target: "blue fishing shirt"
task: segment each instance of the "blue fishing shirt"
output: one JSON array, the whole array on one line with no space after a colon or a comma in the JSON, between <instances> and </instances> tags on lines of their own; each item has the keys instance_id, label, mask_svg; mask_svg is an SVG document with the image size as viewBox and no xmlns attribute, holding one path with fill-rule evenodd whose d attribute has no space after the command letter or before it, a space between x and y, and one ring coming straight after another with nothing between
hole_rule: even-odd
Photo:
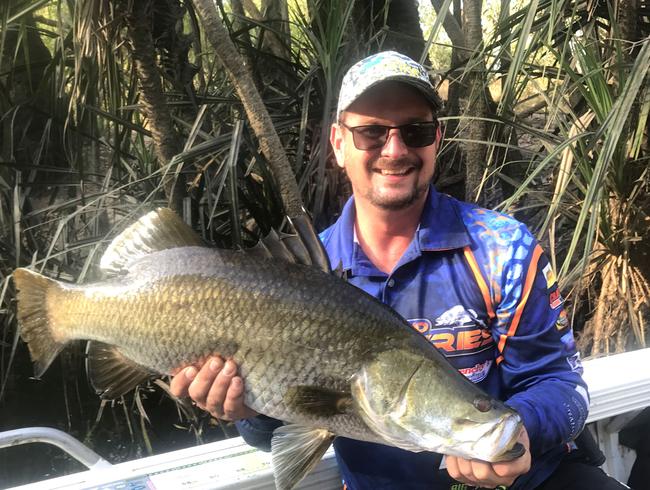
<instances>
[{"instance_id":1,"label":"blue fishing shirt","mask_svg":"<svg viewBox=\"0 0 650 490\"><path fill-rule=\"evenodd\" d=\"M531 441L532 466L530 471L516 480L511 489L533 489L547 479L570 448L568 444L583 428L588 413L588 395L574 338L552 268L538 243L524 225L508 216L459 201L436 191L431 186L418 228L412 241L390 275L378 270L367 257L354 238L355 209L353 197L347 202L338 221L319 235L334 267L341 267L350 283L362 289L397 311L463 374L492 396L503 400L520 414ZM346 487L351 490L380 489L450 489L445 470L439 471L442 455L427 452L415 453L398 448L338 437L333 441L338 463ZM263 416L237 423L241 435L252 445L269 450L271 432L282 423Z\"/></svg>"}]
</instances>

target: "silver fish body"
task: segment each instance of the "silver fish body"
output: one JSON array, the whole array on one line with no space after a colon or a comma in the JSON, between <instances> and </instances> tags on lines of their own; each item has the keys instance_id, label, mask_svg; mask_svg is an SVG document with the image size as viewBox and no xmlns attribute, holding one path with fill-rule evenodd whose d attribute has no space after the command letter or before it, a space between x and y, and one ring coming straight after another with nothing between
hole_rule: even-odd
<instances>
[{"instance_id":1,"label":"silver fish body","mask_svg":"<svg viewBox=\"0 0 650 490\"><path fill-rule=\"evenodd\" d=\"M324 440L312 457L321 454L335 435L392 445L414 451L428 450L490 461L509 460L522 454L516 440L522 426L518 414L486 395L450 365L434 347L393 310L347 282L312 267L279 260L255 257L240 251L219 250L196 246L180 246L148 253L131 260L119 275L98 283L79 286L61 283L21 268L13 274L18 288L18 316L39 376L66 343L77 338L92 341L89 373L95 386L108 397L116 397L157 372L170 374L215 354L236 360L245 383L245 403L256 411L292 424L278 433L276 447L287 443L297 455L294 427L307 428L307 433ZM283 489L295 485L296 476L278 482ZM292 456L287 464L296 465Z\"/></svg>"}]
</instances>

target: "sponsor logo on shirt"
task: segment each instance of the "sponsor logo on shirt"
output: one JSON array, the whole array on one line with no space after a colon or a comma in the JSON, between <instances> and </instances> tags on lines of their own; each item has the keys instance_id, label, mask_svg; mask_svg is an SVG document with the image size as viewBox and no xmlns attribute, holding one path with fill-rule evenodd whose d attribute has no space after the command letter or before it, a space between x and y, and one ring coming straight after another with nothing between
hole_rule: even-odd
<instances>
[{"instance_id":1,"label":"sponsor logo on shirt","mask_svg":"<svg viewBox=\"0 0 650 490\"><path fill-rule=\"evenodd\" d=\"M474 354L494 347L494 341L490 333L478 318L475 312L466 310L462 306L458 305L446 311L433 322L426 318L412 319L408 321L414 329L424 335L434 346L443 351L449 357Z\"/></svg>"},{"instance_id":2,"label":"sponsor logo on shirt","mask_svg":"<svg viewBox=\"0 0 650 490\"><path fill-rule=\"evenodd\" d=\"M560 312L555 324L557 330L560 331L568 327L569 325L569 321L567 315L566 310L562 309Z\"/></svg>"},{"instance_id":3,"label":"sponsor logo on shirt","mask_svg":"<svg viewBox=\"0 0 650 490\"><path fill-rule=\"evenodd\" d=\"M550 305L552 309L556 309L562 305L563 301L563 299L559 290L559 288L558 288L553 291L550 292L549 297Z\"/></svg>"},{"instance_id":4,"label":"sponsor logo on shirt","mask_svg":"<svg viewBox=\"0 0 650 490\"><path fill-rule=\"evenodd\" d=\"M493 360L489 359L470 367L466 368L460 368L459 372L465 376L474 383L479 383L485 379L491 367Z\"/></svg>"},{"instance_id":5,"label":"sponsor logo on shirt","mask_svg":"<svg viewBox=\"0 0 650 490\"><path fill-rule=\"evenodd\" d=\"M550 263L548 263L543 269L542 271L547 283L547 289L551 289L556 282L556 277L554 272Z\"/></svg>"},{"instance_id":6,"label":"sponsor logo on shirt","mask_svg":"<svg viewBox=\"0 0 650 490\"><path fill-rule=\"evenodd\" d=\"M576 353L566 358L567 362L569 365L572 371L575 372L582 373L583 371L582 364L580 359L580 355L577 351Z\"/></svg>"}]
</instances>

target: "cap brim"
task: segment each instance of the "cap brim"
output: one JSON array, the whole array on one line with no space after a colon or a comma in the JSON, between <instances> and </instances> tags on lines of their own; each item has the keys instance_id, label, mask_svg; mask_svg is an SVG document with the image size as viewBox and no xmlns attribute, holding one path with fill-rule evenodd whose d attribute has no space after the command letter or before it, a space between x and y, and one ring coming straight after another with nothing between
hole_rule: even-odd
<instances>
[{"instance_id":1,"label":"cap brim","mask_svg":"<svg viewBox=\"0 0 650 490\"><path fill-rule=\"evenodd\" d=\"M374 82L365 87L357 96L344 107L337 108L337 118L365 93L372 88L382 83L389 81L398 81L410 85L418 90L432 107L435 112L439 111L442 107L442 102L439 96L433 87L428 85L424 82L416 78L402 75L393 75Z\"/></svg>"}]
</instances>

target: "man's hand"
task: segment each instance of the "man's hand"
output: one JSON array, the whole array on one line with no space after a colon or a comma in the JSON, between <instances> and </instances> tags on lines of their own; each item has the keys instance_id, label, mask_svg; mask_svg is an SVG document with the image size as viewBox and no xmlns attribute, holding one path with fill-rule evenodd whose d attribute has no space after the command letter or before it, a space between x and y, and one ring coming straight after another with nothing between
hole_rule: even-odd
<instances>
[{"instance_id":1,"label":"man's hand","mask_svg":"<svg viewBox=\"0 0 650 490\"><path fill-rule=\"evenodd\" d=\"M203 365L190 366L177 373L171 381L170 388L173 395L177 397L184 397L189 396L199 408L208 412L214 417L225 420L233 421L256 416L258 413L244 405L244 388L243 379L237 375L237 366L233 360L225 361L220 357L216 356L206 360Z\"/></svg>"},{"instance_id":2,"label":"man's hand","mask_svg":"<svg viewBox=\"0 0 650 490\"><path fill-rule=\"evenodd\" d=\"M446 464L449 475L456 480L465 484L487 488L494 488L500 485L510 486L517 477L529 471L531 463L530 451L529 450L530 443L525 427L520 434L518 441L525 447L526 451L522 456L512 461L496 463L489 463L478 460L468 460L457 457L449 456L446 457Z\"/></svg>"}]
</instances>

